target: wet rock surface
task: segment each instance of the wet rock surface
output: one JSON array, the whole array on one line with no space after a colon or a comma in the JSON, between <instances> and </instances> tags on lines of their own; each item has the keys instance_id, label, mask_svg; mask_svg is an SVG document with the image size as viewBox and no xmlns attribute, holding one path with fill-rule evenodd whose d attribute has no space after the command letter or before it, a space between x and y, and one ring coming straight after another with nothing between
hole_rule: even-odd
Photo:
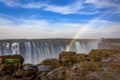
<instances>
[{"instance_id":1,"label":"wet rock surface","mask_svg":"<svg viewBox=\"0 0 120 80\"><path fill-rule=\"evenodd\" d=\"M74 52L61 52L59 56L59 59L54 58L52 59L47 59L43 60L40 64L35 65L31 64L23 64L23 62L19 61L16 62L16 57L9 57L10 59L7 58L9 63L5 64L7 63L2 62L0 65L0 80L120 80L120 49L114 49L116 50L110 49L102 49L98 50L93 50L88 54L77 54ZM1 60L5 60L6 57L3 57L5 58ZM15 59L15 63L14 61L13 59Z\"/></svg>"}]
</instances>

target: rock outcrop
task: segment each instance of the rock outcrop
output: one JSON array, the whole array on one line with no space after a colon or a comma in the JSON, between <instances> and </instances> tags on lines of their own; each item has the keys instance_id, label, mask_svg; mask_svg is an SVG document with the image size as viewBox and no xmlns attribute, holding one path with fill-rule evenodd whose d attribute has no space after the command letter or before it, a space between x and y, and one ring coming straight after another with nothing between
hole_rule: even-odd
<instances>
[{"instance_id":1,"label":"rock outcrop","mask_svg":"<svg viewBox=\"0 0 120 80\"><path fill-rule=\"evenodd\" d=\"M97 50L92 50L89 54L85 54L81 53L82 54L77 54L74 52L65 52L65 51L60 53L59 58L59 59L54 58L52 59L47 59L43 60L40 64L36 65L28 64L21 64L24 62L14 62L13 58L17 59L14 57L8 57L11 59L6 58L11 61L6 62L8 63L3 63L3 61L0 65L0 80L37 80L120 80L120 49L101 49ZM5 59L0 59L2 60L6 59L4 58Z\"/></svg>"},{"instance_id":2,"label":"rock outcrop","mask_svg":"<svg viewBox=\"0 0 120 80\"><path fill-rule=\"evenodd\" d=\"M41 65L50 66L59 67L60 65L59 59L53 58L51 59L46 59L41 62Z\"/></svg>"}]
</instances>

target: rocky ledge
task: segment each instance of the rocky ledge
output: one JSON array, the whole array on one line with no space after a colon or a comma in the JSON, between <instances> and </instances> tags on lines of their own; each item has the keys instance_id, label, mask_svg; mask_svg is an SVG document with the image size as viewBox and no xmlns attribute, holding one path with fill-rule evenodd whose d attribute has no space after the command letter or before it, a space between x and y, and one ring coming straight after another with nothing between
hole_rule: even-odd
<instances>
[{"instance_id":1,"label":"rocky ledge","mask_svg":"<svg viewBox=\"0 0 120 80\"><path fill-rule=\"evenodd\" d=\"M59 56L59 59L54 58L50 59L46 59L39 64L35 65L29 64L23 64L23 57L17 55L9 56L4 56L0 57L0 80L120 80L120 50L118 49L101 49L99 50L90 50L92 51L88 54L77 54L74 52L61 52Z\"/></svg>"}]
</instances>

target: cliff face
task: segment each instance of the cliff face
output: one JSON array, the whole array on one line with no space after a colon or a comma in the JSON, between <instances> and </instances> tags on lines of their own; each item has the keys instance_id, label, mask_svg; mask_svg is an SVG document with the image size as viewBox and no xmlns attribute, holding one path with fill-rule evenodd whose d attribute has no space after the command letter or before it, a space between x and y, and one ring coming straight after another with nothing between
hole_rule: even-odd
<instances>
[{"instance_id":1,"label":"cliff face","mask_svg":"<svg viewBox=\"0 0 120 80\"><path fill-rule=\"evenodd\" d=\"M36 39L34 40L0 40L0 56L5 55L9 55L18 54L23 56L25 60L25 63L31 63L35 64L40 63L37 61L41 61L45 59L46 58L58 58L58 56L61 51L65 51L68 46L69 50L69 51L73 51L77 53L88 53L92 50L90 49L97 49L98 45L98 44L100 41L101 40L89 39L80 39L76 40L68 39L40 39L36 40ZM70 42L73 41L72 43Z\"/></svg>"},{"instance_id":2,"label":"cliff face","mask_svg":"<svg viewBox=\"0 0 120 80\"><path fill-rule=\"evenodd\" d=\"M46 58L58 58L58 56L61 51L65 51L67 46L69 46L69 51L73 51L77 53L87 53L87 54L93 49L120 49L120 40L119 38L117 39L101 39L103 40L95 39L78 39L73 41L71 45L71 43L72 39L38 39L28 40L30 39L26 40L27 39L19 40L0 40L0 56L5 55L9 55L18 54L23 56L25 60L24 63L29 63L36 64L40 63L38 62L44 60Z\"/></svg>"},{"instance_id":3,"label":"cliff face","mask_svg":"<svg viewBox=\"0 0 120 80\"><path fill-rule=\"evenodd\" d=\"M117 39L108 38L110 39L102 39L100 43L99 42L99 47L97 48L102 49L120 49L120 38L115 38Z\"/></svg>"}]
</instances>

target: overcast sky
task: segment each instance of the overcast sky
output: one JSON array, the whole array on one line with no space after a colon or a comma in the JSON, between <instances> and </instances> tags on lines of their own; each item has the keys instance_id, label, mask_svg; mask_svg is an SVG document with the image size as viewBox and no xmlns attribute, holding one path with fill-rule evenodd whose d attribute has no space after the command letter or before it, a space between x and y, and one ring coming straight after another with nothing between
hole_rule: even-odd
<instances>
[{"instance_id":1,"label":"overcast sky","mask_svg":"<svg viewBox=\"0 0 120 80\"><path fill-rule=\"evenodd\" d=\"M51 38L99 38L103 37L108 38L120 38L120 0L0 0L0 39L32 39Z\"/></svg>"}]
</instances>

